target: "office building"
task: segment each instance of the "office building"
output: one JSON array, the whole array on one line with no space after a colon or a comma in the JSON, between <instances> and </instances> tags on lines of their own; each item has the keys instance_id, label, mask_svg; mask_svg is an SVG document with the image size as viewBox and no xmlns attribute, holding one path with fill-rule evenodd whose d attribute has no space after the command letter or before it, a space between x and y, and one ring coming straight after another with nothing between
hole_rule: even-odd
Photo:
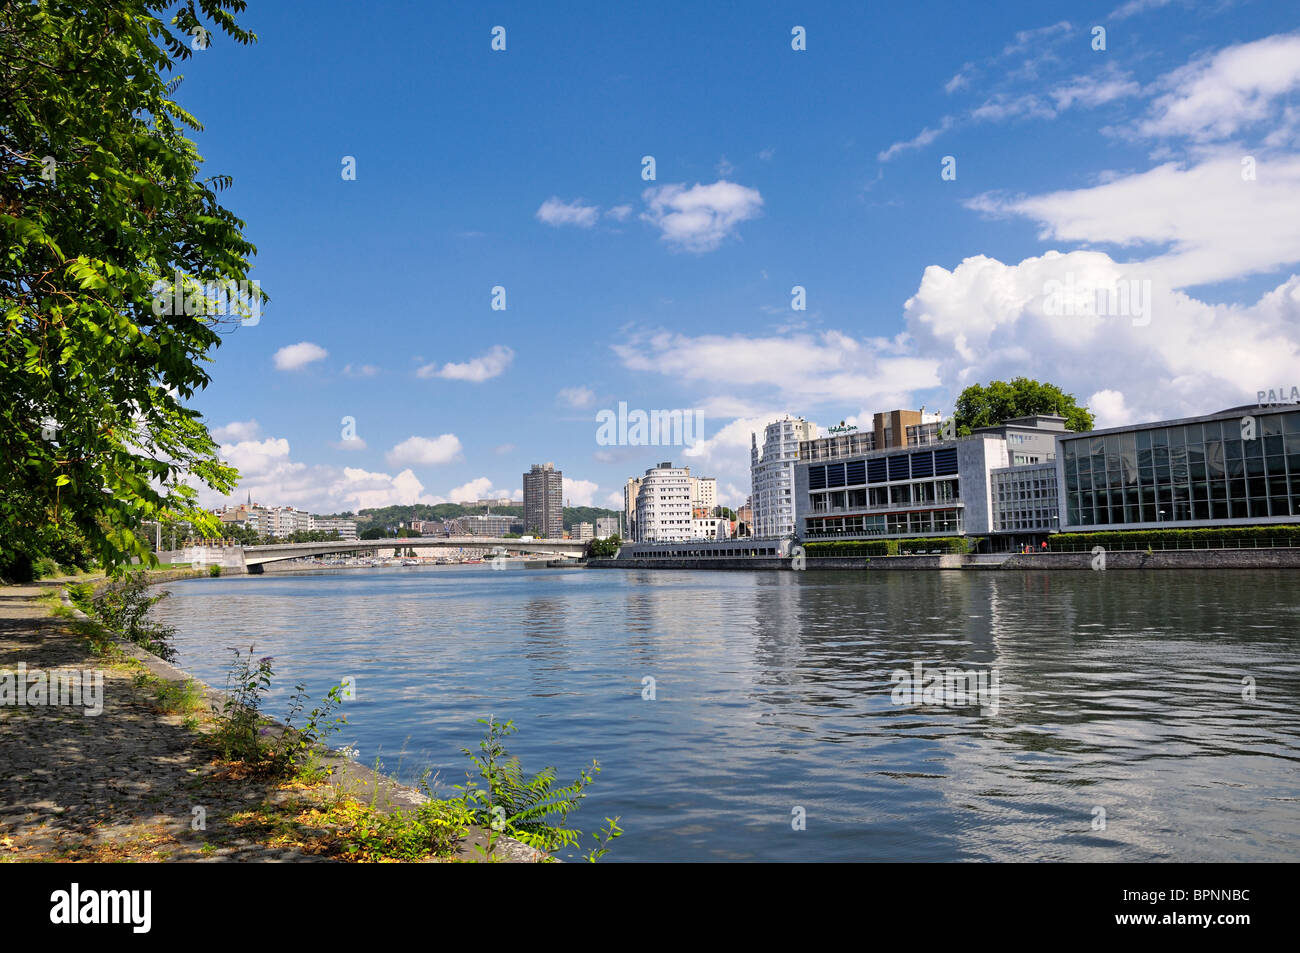
<instances>
[{"instance_id":1,"label":"office building","mask_svg":"<svg viewBox=\"0 0 1300 953\"><path fill-rule=\"evenodd\" d=\"M617 517L598 517L595 523L594 537L602 539L620 534L619 521Z\"/></svg>"},{"instance_id":2,"label":"office building","mask_svg":"<svg viewBox=\"0 0 1300 953\"><path fill-rule=\"evenodd\" d=\"M594 539L595 535L595 530L594 525L590 522L579 522L570 527L570 538L578 541Z\"/></svg>"},{"instance_id":3,"label":"office building","mask_svg":"<svg viewBox=\"0 0 1300 953\"><path fill-rule=\"evenodd\" d=\"M542 538L561 538L563 534L563 472L555 469L553 463L548 462L544 464L533 464L528 472L523 474L524 518L525 533Z\"/></svg>"},{"instance_id":4,"label":"office building","mask_svg":"<svg viewBox=\"0 0 1300 953\"><path fill-rule=\"evenodd\" d=\"M1063 418L1045 415L1013 419L958 440L947 440L924 429L931 421L913 422L886 414L890 427L879 427L869 443L884 429L886 444L906 426L923 428L913 432L916 442L896 449L864 450L869 441L847 434L802 442L795 471L795 493L800 534L804 540L970 535L987 536L999 533L1047 533L1053 528L1050 513L1059 504L1058 481L1047 477L1045 470L1055 466L1056 441L1065 432ZM1019 471L1004 475L1003 470L1039 466L1038 472ZM999 517L1010 528L998 529ZM1032 499L1020 495L1032 491Z\"/></svg>"},{"instance_id":5,"label":"office building","mask_svg":"<svg viewBox=\"0 0 1300 953\"><path fill-rule=\"evenodd\" d=\"M1300 515L1300 408L1247 405L1199 417L1154 422L1060 436L1056 465L1063 492L1060 514L1062 531L1169 528L1295 523Z\"/></svg>"},{"instance_id":6,"label":"office building","mask_svg":"<svg viewBox=\"0 0 1300 953\"><path fill-rule=\"evenodd\" d=\"M456 519L459 528L465 535L492 537L501 537L508 533L518 531L520 525L517 517L496 514L465 515Z\"/></svg>"}]
</instances>

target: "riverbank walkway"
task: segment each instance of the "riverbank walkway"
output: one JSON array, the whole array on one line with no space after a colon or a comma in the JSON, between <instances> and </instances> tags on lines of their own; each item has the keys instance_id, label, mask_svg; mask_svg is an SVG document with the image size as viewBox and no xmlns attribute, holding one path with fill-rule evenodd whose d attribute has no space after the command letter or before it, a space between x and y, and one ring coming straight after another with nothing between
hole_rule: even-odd
<instances>
[{"instance_id":1,"label":"riverbank walkway","mask_svg":"<svg viewBox=\"0 0 1300 953\"><path fill-rule=\"evenodd\" d=\"M222 763L197 729L198 714L167 713L159 703L159 685L184 685L187 675L133 644L107 638L101 628L58 608L63 584L93 580L93 576L0 587L0 862L119 861L190 861L314 862L339 859L340 841L328 820L313 829L311 809L347 795L382 812L411 807L423 800L421 794L341 758L330 761L336 772L327 783L310 786L257 779ZM21 664L28 674L79 671L84 684L102 676L101 712L84 692L80 704L18 704L3 692L5 673L17 673ZM546 855L513 841L498 844L497 860L536 862ZM472 829L452 859L477 859L473 847L483 842L482 832ZM194 682L204 714L223 695Z\"/></svg>"}]
</instances>

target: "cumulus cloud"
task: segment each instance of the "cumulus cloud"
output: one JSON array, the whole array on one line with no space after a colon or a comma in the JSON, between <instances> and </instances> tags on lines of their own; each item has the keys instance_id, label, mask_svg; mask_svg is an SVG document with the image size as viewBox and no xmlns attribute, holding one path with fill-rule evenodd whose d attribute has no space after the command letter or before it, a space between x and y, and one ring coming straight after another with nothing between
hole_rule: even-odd
<instances>
[{"instance_id":1,"label":"cumulus cloud","mask_svg":"<svg viewBox=\"0 0 1300 953\"><path fill-rule=\"evenodd\" d=\"M393 447L385 457L390 464L442 465L459 459L462 449L459 439L453 434L444 434L436 438L412 436Z\"/></svg>"},{"instance_id":2,"label":"cumulus cloud","mask_svg":"<svg viewBox=\"0 0 1300 953\"><path fill-rule=\"evenodd\" d=\"M344 366L343 371L344 375L351 377L364 378L375 376L379 370L376 366L368 364L354 365L350 363Z\"/></svg>"},{"instance_id":3,"label":"cumulus cloud","mask_svg":"<svg viewBox=\"0 0 1300 953\"><path fill-rule=\"evenodd\" d=\"M236 491L227 499L202 486L197 487L202 505L213 506L232 501L241 502L249 496L263 505L290 505L316 513L331 513L400 504L446 502L442 498L425 494L422 485L409 468L393 475L356 468L305 464L291 459L289 440L282 438L267 438L263 440L249 440L221 445L221 459L239 468L240 478Z\"/></svg>"},{"instance_id":4,"label":"cumulus cloud","mask_svg":"<svg viewBox=\"0 0 1300 953\"><path fill-rule=\"evenodd\" d=\"M447 496L453 502L472 502L479 499L493 499L510 495L494 489L491 479L485 477L478 477L448 491Z\"/></svg>"},{"instance_id":5,"label":"cumulus cloud","mask_svg":"<svg viewBox=\"0 0 1300 953\"><path fill-rule=\"evenodd\" d=\"M970 257L950 271L936 265L926 268L917 291L903 306L908 330L917 353L936 361L945 390L953 396L968 384L1024 374L1051 380L1085 401L1098 394L1100 420L1110 423L1200 414L1247 403L1266 382L1289 379L1300 359L1300 276L1294 276L1249 306L1208 304L1171 288L1153 285L1149 323L1143 324L1128 316L1060 315L1049 304L1049 282L1069 280L1106 287L1141 272L1142 265L1122 264L1099 252L1077 251L1064 254L1054 251L1010 265L985 256Z\"/></svg>"},{"instance_id":6,"label":"cumulus cloud","mask_svg":"<svg viewBox=\"0 0 1300 953\"><path fill-rule=\"evenodd\" d=\"M573 479L566 476L563 480L564 506L590 506L594 505L595 496L599 489L598 485L594 482L586 480Z\"/></svg>"},{"instance_id":7,"label":"cumulus cloud","mask_svg":"<svg viewBox=\"0 0 1300 953\"><path fill-rule=\"evenodd\" d=\"M570 202L566 202L554 196L542 203L536 213L537 220L555 227L570 225L588 229L595 225L599 216L599 206L585 205L580 199Z\"/></svg>"},{"instance_id":8,"label":"cumulus cloud","mask_svg":"<svg viewBox=\"0 0 1300 953\"><path fill-rule=\"evenodd\" d=\"M758 216L764 201L757 190L723 180L707 185L697 184L689 188L682 184L670 184L647 189L642 193L648 209L640 217L660 230L662 240L674 248L699 253L714 250L727 238L733 235L738 224Z\"/></svg>"},{"instance_id":9,"label":"cumulus cloud","mask_svg":"<svg viewBox=\"0 0 1300 953\"><path fill-rule=\"evenodd\" d=\"M513 361L514 353L510 348L503 345L496 345L483 355L463 363L446 363L439 369L433 364L422 366L416 373L421 378L439 377L444 379L469 381L479 383L503 374Z\"/></svg>"},{"instance_id":10,"label":"cumulus cloud","mask_svg":"<svg viewBox=\"0 0 1300 953\"><path fill-rule=\"evenodd\" d=\"M311 342L304 341L278 349L273 356L273 362L275 367L280 370L296 370L328 356L328 352L323 348Z\"/></svg>"},{"instance_id":11,"label":"cumulus cloud","mask_svg":"<svg viewBox=\"0 0 1300 953\"><path fill-rule=\"evenodd\" d=\"M606 216L613 218L617 221L623 221L627 219L633 211L633 206L624 204L612 207L605 212Z\"/></svg>"}]
</instances>

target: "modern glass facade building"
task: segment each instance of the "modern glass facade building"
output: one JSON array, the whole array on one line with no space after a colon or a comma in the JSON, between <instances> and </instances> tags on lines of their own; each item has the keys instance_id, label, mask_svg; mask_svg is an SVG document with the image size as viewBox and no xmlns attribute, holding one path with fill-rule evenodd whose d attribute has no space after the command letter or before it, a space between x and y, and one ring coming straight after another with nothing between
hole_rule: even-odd
<instances>
[{"instance_id":1,"label":"modern glass facade building","mask_svg":"<svg viewBox=\"0 0 1300 953\"><path fill-rule=\"evenodd\" d=\"M1057 461L1063 493L1062 532L1119 526L1139 528L1247 524L1294 522L1300 514L1300 409L1245 406L1213 415L1059 436Z\"/></svg>"}]
</instances>

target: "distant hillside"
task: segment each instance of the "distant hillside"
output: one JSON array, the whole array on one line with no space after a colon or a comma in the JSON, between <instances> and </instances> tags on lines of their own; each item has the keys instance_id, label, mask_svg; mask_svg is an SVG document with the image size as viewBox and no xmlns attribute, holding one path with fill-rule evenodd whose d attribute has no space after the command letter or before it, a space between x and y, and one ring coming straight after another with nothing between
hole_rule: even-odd
<instances>
[{"instance_id":1,"label":"distant hillside","mask_svg":"<svg viewBox=\"0 0 1300 953\"><path fill-rule=\"evenodd\" d=\"M443 520L469 515L480 515L489 511L484 507L446 503L442 504L417 504L406 506L394 506L372 509L363 509L358 514L346 513L328 514L327 518L356 518L359 533L415 520ZM564 507L563 520L566 529L580 522L590 522L594 525L598 517L617 517L620 511L594 507ZM495 515L509 515L522 520L524 515L523 505L519 504L505 507L492 507L490 511Z\"/></svg>"}]
</instances>

